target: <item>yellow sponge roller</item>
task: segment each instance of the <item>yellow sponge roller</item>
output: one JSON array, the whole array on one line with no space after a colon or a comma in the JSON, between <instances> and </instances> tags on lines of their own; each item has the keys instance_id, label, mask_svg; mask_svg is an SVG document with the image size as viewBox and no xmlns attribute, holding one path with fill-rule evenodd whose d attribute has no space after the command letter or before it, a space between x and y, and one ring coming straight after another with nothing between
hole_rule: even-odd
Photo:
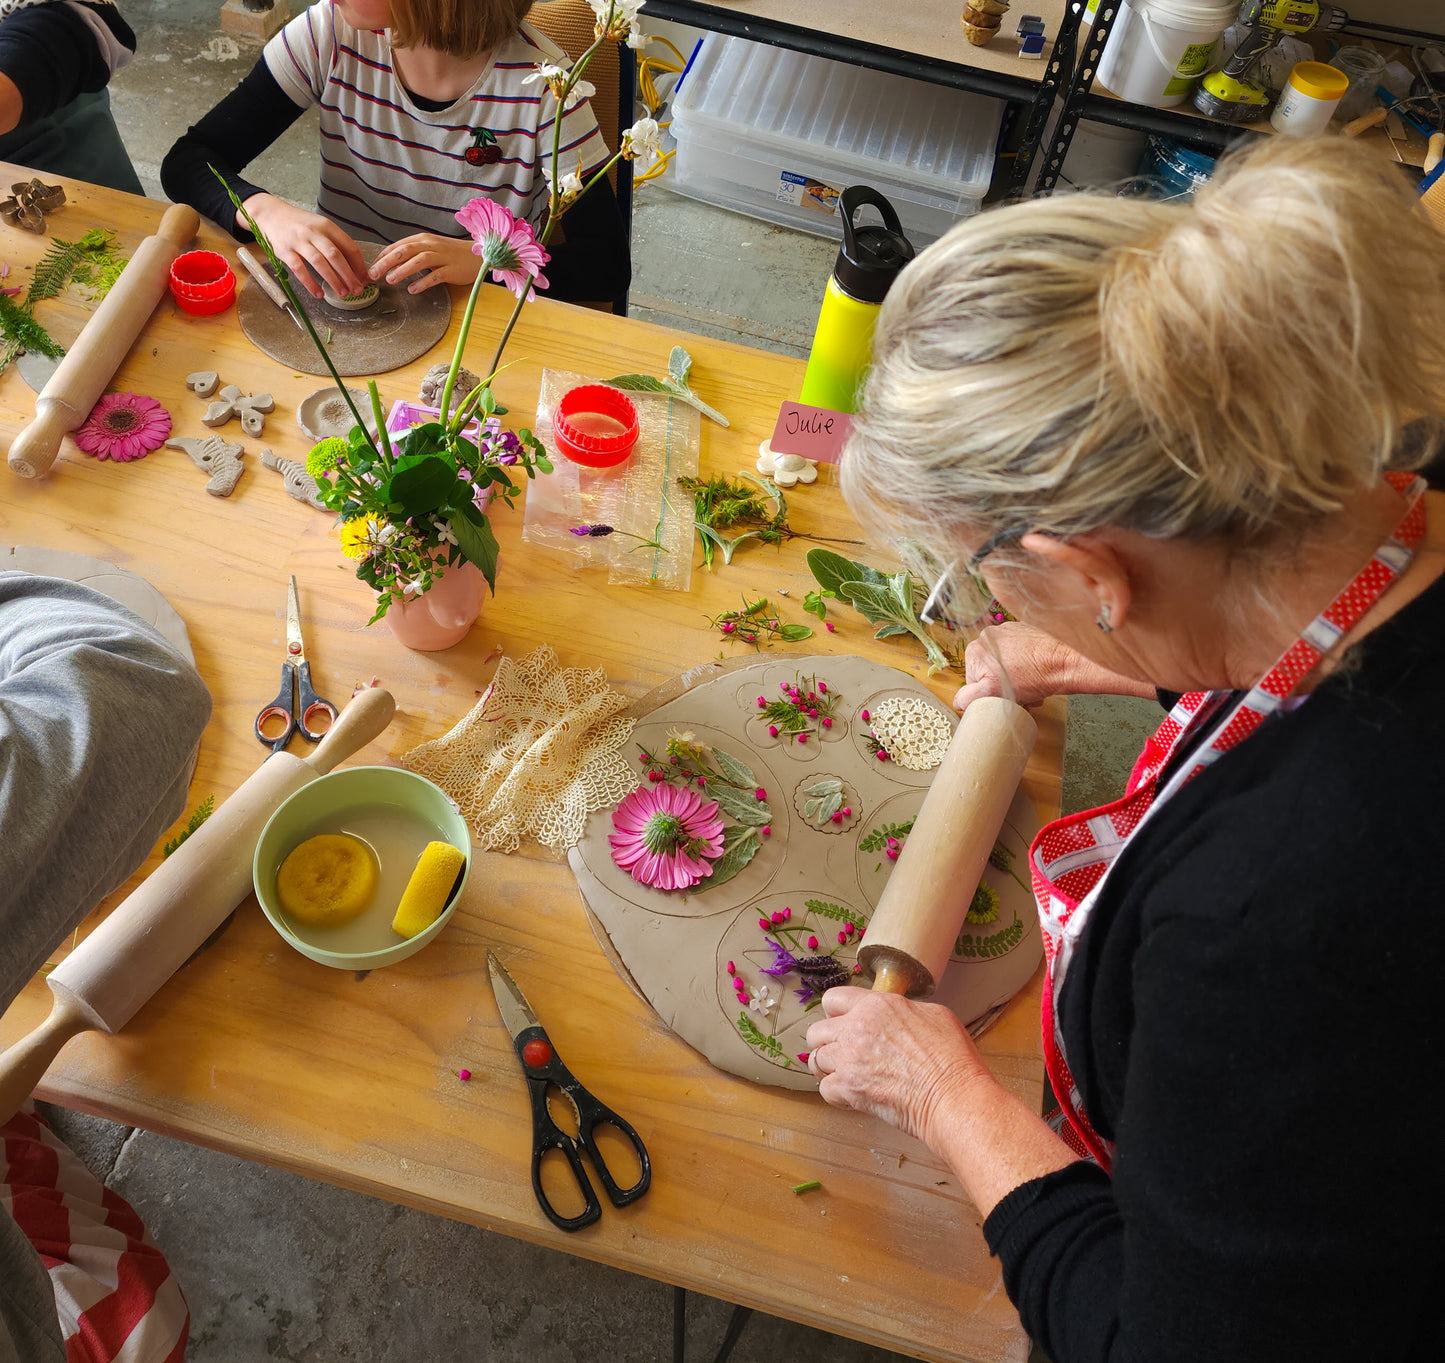
<instances>
[{"instance_id":1,"label":"yellow sponge roller","mask_svg":"<svg viewBox=\"0 0 1445 1363\"><path fill-rule=\"evenodd\" d=\"M328 928L348 924L365 909L376 889L378 878L377 866L369 848L357 838L341 834L322 834L303 841L288 855L277 872L276 889L283 909L296 921L309 927Z\"/></svg>"},{"instance_id":2,"label":"yellow sponge roller","mask_svg":"<svg viewBox=\"0 0 1445 1363\"><path fill-rule=\"evenodd\" d=\"M414 937L432 924L446 907L452 888L466 860L465 854L451 844L432 840L422 852L401 899L392 923L393 930L404 938Z\"/></svg>"}]
</instances>

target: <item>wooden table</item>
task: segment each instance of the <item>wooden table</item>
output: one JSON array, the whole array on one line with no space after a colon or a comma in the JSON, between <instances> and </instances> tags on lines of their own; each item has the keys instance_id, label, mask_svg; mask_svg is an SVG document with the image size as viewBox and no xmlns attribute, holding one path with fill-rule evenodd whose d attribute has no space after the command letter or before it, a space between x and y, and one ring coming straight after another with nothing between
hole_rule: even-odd
<instances>
[{"instance_id":1,"label":"wooden table","mask_svg":"<svg viewBox=\"0 0 1445 1363\"><path fill-rule=\"evenodd\" d=\"M756 1086L719 1072L671 1034L614 972L591 934L570 870L534 851L477 857L464 901L440 939L408 962L360 977L315 965L284 945L250 899L219 938L163 988L119 1037L82 1036L65 1049L40 1093L44 1098L530 1240L929 1359L1023 1360L1028 1345L979 1232L979 1216L948 1171L921 1146L872 1119L827 1108L817 1097ZM48 478L30 483L0 471L0 540L61 547L117 562L149 578L181 611L215 703L191 793L225 798L261 760L251 720L275 690L287 572L296 573L318 690L339 699L375 674L395 693L401 711L388 732L355 760L388 762L453 725L491 675L496 647L518 658L549 642L567 665L604 666L615 687L633 695L721 651L704 619L751 593L791 592L785 616L802 620L806 544L745 549L712 576L696 569L690 593L620 588L520 541L521 510L494 517L502 549L497 594L464 644L440 655L407 652L382 625L365 628L372 600L341 557L330 518L286 497L279 477L258 467L261 444L299 459L309 444L294 425L295 405L318 381L280 369L242 338L234 316L191 318L164 300L113 386L161 397L181 434L202 434L200 401L183 389L183 375L207 367L248 391L271 390L279 405L260 441L246 439L247 472L229 500L207 496L204 476L177 450L118 467L82 455L69 440ZM636 1124L652 1152L656 1178L648 1197L577 1235L560 1234L541 1217L529 1187L530 1124L526 1091L493 1001L484 959L497 946L577 1075ZM542 300L527 307L496 389L519 425L533 413L543 363L603 376L623 370L663 371L673 335L654 327ZM801 375L797 361L690 336L696 387L734 421L731 431L703 422L704 469L745 469ZM1037 978L982 1041L990 1066L1035 1107L1041 1094ZM144 200L67 182L70 203L50 218L50 233L70 240L94 224L115 226L126 249L154 228L161 208ZM1063 706L1045 710L1027 784L1044 816L1057 812ZM860 617L841 609L819 652L855 652L920 672L916 646L874 642ZM857 536L835 487L818 485L793 498L795 525L822 535ZM0 1020L0 1044L8 1044L43 1018L50 995L37 979ZM0 435L7 444L34 409L32 395L13 370L0 377ZM485 364L511 297L484 289L474 333L473 367ZM21 285L46 240L0 227L0 253ZM386 398L413 397L427 363L451 352L445 347L380 381ZM85 314L66 298L38 306L38 319L68 340ZM208 227L201 242L234 256L232 243ZM815 1178L823 1191L795 1198L791 1186Z\"/></svg>"}]
</instances>

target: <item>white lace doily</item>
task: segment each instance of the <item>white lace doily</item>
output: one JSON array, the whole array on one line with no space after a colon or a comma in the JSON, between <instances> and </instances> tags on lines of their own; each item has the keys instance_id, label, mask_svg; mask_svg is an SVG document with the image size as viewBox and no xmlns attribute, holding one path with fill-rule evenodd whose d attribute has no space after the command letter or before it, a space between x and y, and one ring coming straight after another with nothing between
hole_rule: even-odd
<instances>
[{"instance_id":1,"label":"white lace doily","mask_svg":"<svg viewBox=\"0 0 1445 1363\"><path fill-rule=\"evenodd\" d=\"M880 701L870 714L872 731L891 759L904 768L917 771L931 770L942 762L954 730L945 715L918 696L896 696Z\"/></svg>"},{"instance_id":2,"label":"white lace doily","mask_svg":"<svg viewBox=\"0 0 1445 1363\"><path fill-rule=\"evenodd\" d=\"M471 712L442 738L419 746L401 758L402 765L436 782L459 804L481 850L515 851L525 836L559 852L578 844L589 813L619 801L637 785L637 777L619 751L635 725L620 715L630 702L610 689L603 669L561 668L555 651L544 645L520 663L502 658L493 681Z\"/></svg>"}]
</instances>

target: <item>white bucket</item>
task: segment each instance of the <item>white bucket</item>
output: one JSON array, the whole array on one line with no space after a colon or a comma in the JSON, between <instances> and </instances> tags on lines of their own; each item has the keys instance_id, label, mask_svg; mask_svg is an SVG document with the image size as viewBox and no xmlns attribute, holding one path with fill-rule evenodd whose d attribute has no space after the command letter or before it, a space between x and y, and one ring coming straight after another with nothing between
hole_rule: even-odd
<instances>
[{"instance_id":1,"label":"white bucket","mask_svg":"<svg viewBox=\"0 0 1445 1363\"><path fill-rule=\"evenodd\" d=\"M1234 0L1120 0L1119 10L1097 71L1098 82L1123 100L1159 108L1176 107L1185 101L1196 78L1208 70L1216 41L1235 18L1239 6Z\"/></svg>"}]
</instances>

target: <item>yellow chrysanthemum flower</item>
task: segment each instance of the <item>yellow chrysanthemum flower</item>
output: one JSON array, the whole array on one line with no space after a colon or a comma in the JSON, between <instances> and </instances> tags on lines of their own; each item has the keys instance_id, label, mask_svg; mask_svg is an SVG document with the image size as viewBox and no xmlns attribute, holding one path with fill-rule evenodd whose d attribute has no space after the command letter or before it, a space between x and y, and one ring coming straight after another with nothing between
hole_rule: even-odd
<instances>
[{"instance_id":1,"label":"yellow chrysanthemum flower","mask_svg":"<svg viewBox=\"0 0 1445 1363\"><path fill-rule=\"evenodd\" d=\"M380 523L375 516L361 516L343 523L339 530L342 551L348 558L359 559L365 556L371 547L371 527Z\"/></svg>"},{"instance_id":2,"label":"yellow chrysanthemum flower","mask_svg":"<svg viewBox=\"0 0 1445 1363\"><path fill-rule=\"evenodd\" d=\"M314 478L336 469L342 456L348 452L347 441L339 437L332 437L323 440L313 447L307 456L306 467L308 473Z\"/></svg>"}]
</instances>

